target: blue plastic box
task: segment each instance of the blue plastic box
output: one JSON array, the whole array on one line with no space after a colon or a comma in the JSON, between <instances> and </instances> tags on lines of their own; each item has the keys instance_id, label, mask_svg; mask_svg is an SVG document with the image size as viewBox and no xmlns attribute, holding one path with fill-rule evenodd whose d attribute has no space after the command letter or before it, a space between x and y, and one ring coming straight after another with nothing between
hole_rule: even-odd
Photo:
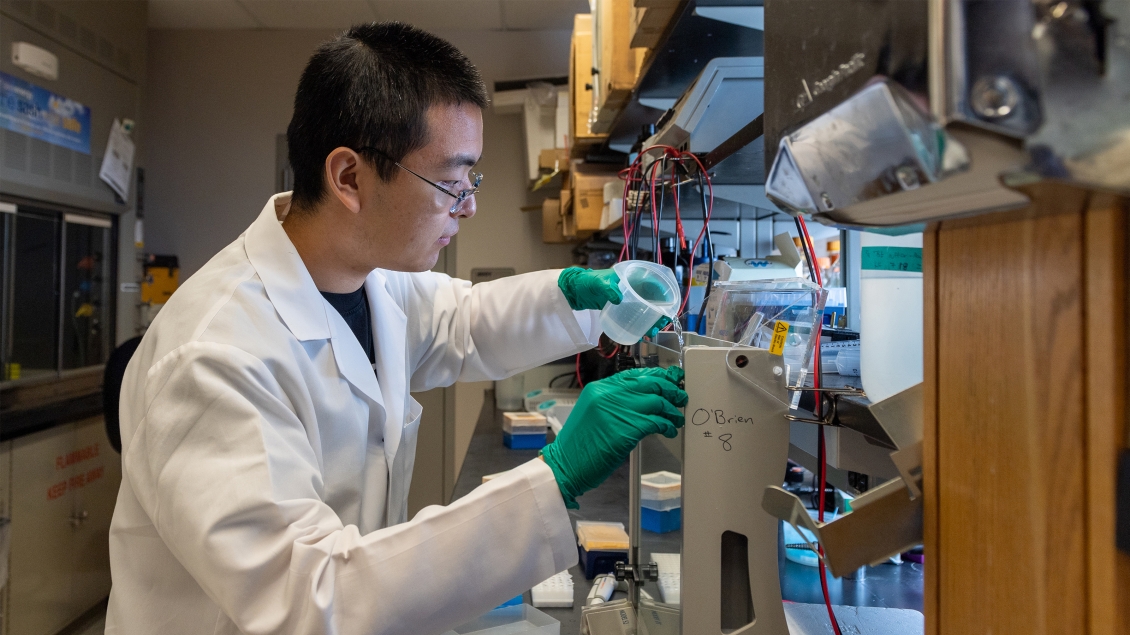
<instances>
[{"instance_id":1,"label":"blue plastic box","mask_svg":"<svg viewBox=\"0 0 1130 635\"><path fill-rule=\"evenodd\" d=\"M679 530L681 526L681 507L677 507L667 511L658 511L641 506L641 527L645 530L655 533L665 533Z\"/></svg>"},{"instance_id":2,"label":"blue plastic box","mask_svg":"<svg viewBox=\"0 0 1130 635\"><path fill-rule=\"evenodd\" d=\"M615 572L615 562L628 562L628 555L626 550L612 551L596 550L587 552L583 547L578 546L580 561L584 567L586 579L590 580L601 574Z\"/></svg>"},{"instance_id":3,"label":"blue plastic box","mask_svg":"<svg viewBox=\"0 0 1130 635\"><path fill-rule=\"evenodd\" d=\"M503 431L503 442L506 447L512 449L542 449L547 443L547 433L533 434L513 434Z\"/></svg>"}]
</instances>

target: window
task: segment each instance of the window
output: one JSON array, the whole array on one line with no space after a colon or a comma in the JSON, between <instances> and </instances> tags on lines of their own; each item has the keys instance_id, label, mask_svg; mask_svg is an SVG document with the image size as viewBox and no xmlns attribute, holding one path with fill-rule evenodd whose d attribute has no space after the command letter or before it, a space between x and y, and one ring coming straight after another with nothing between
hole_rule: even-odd
<instances>
[{"instance_id":1,"label":"window","mask_svg":"<svg viewBox=\"0 0 1130 635\"><path fill-rule=\"evenodd\" d=\"M8 212L0 213L0 247L3 251L0 266L0 380L13 381L58 375L61 371L102 365L107 359L113 342L115 262L115 230L112 218L106 215L69 213L40 204L18 204L15 213L10 213L11 204L1 203Z\"/></svg>"}]
</instances>

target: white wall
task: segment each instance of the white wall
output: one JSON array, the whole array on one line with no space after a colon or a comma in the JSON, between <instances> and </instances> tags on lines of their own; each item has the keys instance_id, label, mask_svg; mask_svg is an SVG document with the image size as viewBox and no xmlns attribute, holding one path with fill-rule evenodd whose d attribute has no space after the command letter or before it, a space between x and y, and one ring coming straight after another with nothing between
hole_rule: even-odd
<instances>
[{"instance_id":1,"label":"white wall","mask_svg":"<svg viewBox=\"0 0 1130 635\"><path fill-rule=\"evenodd\" d=\"M178 255L184 279L235 238L251 223L275 189L275 136L285 131L291 115L293 96L302 68L317 44L335 35L330 31L255 31L153 30L149 38L147 83L143 111L147 131L143 162L147 172L146 250ZM463 223L456 244L456 274L466 278L475 267L513 267L518 273L569 265L569 247L542 245L540 212L524 213L519 208L532 202L526 191L520 115L500 116L484 112L484 155L480 167L485 176L475 219ZM490 88L495 81L567 75L570 33L566 31L438 33L460 47L479 68ZM456 470L460 469L489 382L459 386L456 391Z\"/></svg>"}]
</instances>

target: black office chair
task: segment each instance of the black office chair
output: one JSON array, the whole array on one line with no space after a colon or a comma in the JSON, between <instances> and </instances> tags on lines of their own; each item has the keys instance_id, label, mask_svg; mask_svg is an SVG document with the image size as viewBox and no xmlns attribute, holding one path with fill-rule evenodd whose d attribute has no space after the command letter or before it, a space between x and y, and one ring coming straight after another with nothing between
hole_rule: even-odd
<instances>
[{"instance_id":1,"label":"black office chair","mask_svg":"<svg viewBox=\"0 0 1130 635\"><path fill-rule=\"evenodd\" d=\"M124 342L111 353L104 368L103 391L104 417L107 436L113 448L120 454L122 449L120 430L119 409L120 395L123 378L128 364L143 338L139 336Z\"/></svg>"}]
</instances>

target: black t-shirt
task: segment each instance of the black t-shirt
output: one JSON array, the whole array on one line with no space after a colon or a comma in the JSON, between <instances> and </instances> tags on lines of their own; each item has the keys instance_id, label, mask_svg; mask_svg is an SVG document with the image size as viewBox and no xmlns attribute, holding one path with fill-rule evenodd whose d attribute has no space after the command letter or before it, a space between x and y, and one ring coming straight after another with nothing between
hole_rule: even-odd
<instances>
[{"instance_id":1,"label":"black t-shirt","mask_svg":"<svg viewBox=\"0 0 1130 635\"><path fill-rule=\"evenodd\" d=\"M371 322L371 316L364 285L355 292L340 294L321 292L324 298L337 310L354 334L371 363L375 363L375 353Z\"/></svg>"}]
</instances>

